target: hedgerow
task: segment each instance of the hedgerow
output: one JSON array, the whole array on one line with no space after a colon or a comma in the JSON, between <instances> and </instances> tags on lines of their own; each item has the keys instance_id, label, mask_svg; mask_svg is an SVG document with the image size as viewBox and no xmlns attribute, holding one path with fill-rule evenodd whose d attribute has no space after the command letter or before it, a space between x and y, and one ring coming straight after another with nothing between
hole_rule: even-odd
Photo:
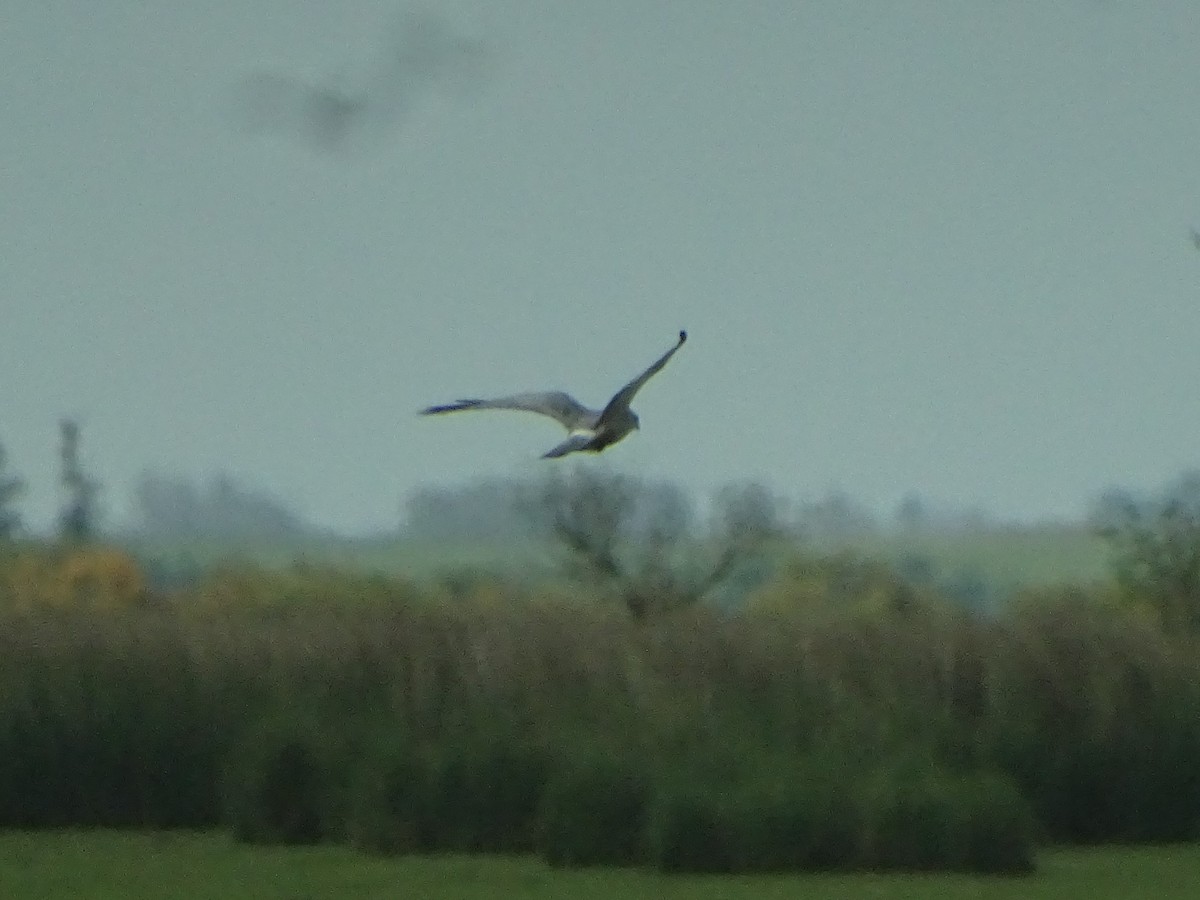
<instances>
[{"instance_id":1,"label":"hedgerow","mask_svg":"<svg viewBox=\"0 0 1200 900\"><path fill-rule=\"evenodd\" d=\"M873 573L871 603L840 615L823 603L812 609L813 571L790 609L785 584L773 586L769 607L734 615L695 608L638 623L621 610L563 598L533 598L502 584L450 596L391 579L301 570L278 574L246 570L219 573L189 589L122 604L28 602L0 594L0 826L110 825L227 827L244 840L282 842L347 841L379 852L536 851L558 865L647 864L671 871L884 868L1027 872L1037 841L1174 840L1197 836L1200 823L1200 664L1195 650L1132 611L1079 592L1032 597L996 618L976 619L925 596L892 594Z\"/></svg>"}]
</instances>

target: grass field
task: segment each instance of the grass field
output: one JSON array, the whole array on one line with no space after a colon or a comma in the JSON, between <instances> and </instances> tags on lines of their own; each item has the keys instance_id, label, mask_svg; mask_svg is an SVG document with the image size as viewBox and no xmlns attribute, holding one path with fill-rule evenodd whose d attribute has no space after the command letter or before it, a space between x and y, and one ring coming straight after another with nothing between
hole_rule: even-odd
<instances>
[{"instance_id":1,"label":"grass field","mask_svg":"<svg viewBox=\"0 0 1200 900\"><path fill-rule=\"evenodd\" d=\"M379 858L340 848L257 848L235 844L224 835L187 832L64 831L60 832L0 832L0 897L13 900L76 898L83 900L144 900L151 898L298 900L313 898L494 898L555 898L637 900L772 898L958 900L1039 900L1051 898L1193 900L1200 880L1200 845L1048 851L1041 856L1038 874L1016 879L937 875L670 876L634 869L555 870L534 859L460 856Z\"/></svg>"},{"instance_id":2,"label":"grass field","mask_svg":"<svg viewBox=\"0 0 1200 900\"><path fill-rule=\"evenodd\" d=\"M149 559L157 560L170 568L203 568L222 561L237 560L282 568L298 561L362 571L382 572L421 579L464 570L535 579L553 577L555 555L551 547L527 540L509 542L431 541L397 538L357 539L314 541L291 544L162 544L150 541L134 541L131 545ZM844 550L895 562L914 555L928 560L943 578L969 572L997 588L1088 582L1106 575L1108 558L1105 542L1087 528L1067 525L1017 527L909 534L895 533L858 537L815 547L820 550Z\"/></svg>"}]
</instances>

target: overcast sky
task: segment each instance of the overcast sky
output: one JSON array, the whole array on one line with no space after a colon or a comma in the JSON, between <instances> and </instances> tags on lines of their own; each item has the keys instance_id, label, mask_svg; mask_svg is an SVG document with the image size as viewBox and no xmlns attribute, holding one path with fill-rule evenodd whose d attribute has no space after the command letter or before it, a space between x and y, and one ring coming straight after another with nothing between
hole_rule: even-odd
<instances>
[{"instance_id":1,"label":"overcast sky","mask_svg":"<svg viewBox=\"0 0 1200 900\"><path fill-rule=\"evenodd\" d=\"M1188 233L1200 220L1200 7L1194 0L930 0L900 3L811 0L463 0L426 7L439 35L470 49L471 72L392 64L403 45L396 4L369 0L190 0L6 0L0 19L0 440L31 487L24 512L36 526L55 509L58 418L81 420L84 460L117 517L139 472L148 468L203 479L220 470L278 493L316 521L345 530L395 524L400 499L413 487L495 475L531 476L554 464L536 458L563 436L555 423L514 412L421 419L418 407L459 398L558 386L597 407L688 329L691 340L637 398L643 429L598 457L571 458L707 490L728 480L757 479L796 499L839 488L883 510L912 490L950 505L981 504L1006 517L1073 516L1106 485L1153 486L1200 461L1200 256ZM320 85L353 99L388 97L361 136L332 147L285 123L247 127L245 85L258 76Z\"/></svg>"}]
</instances>

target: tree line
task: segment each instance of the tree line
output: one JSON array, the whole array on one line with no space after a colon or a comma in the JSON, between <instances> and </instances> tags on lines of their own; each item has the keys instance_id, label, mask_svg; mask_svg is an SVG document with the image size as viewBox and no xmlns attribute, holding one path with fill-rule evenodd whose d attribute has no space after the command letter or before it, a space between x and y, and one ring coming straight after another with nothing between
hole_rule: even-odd
<instances>
[{"instance_id":1,"label":"tree line","mask_svg":"<svg viewBox=\"0 0 1200 900\"><path fill-rule=\"evenodd\" d=\"M56 519L57 534L63 541L86 542L97 534L99 516L98 499L100 484L84 468L80 454L81 432L79 421L64 417L59 424L59 436L60 483L63 489L63 501ZM8 460L4 447L0 443L0 540L11 540L23 532L23 520L16 506L27 488L23 478L8 471Z\"/></svg>"}]
</instances>

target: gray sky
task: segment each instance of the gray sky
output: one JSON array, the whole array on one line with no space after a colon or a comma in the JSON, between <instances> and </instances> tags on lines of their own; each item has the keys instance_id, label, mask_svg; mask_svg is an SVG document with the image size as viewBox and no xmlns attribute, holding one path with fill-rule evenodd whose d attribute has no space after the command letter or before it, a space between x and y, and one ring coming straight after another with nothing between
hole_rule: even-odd
<instances>
[{"instance_id":1,"label":"gray sky","mask_svg":"<svg viewBox=\"0 0 1200 900\"><path fill-rule=\"evenodd\" d=\"M461 397L558 386L597 406L688 329L692 340L637 399L643 430L589 463L677 480L702 492L729 480L760 479L795 499L839 488L885 510L912 489L947 504L982 504L1005 516L1073 515L1106 484L1152 485L1199 461L1200 256L1187 233L1200 219L1200 8L1194 0L932 0L904 3L688 0L464 0L436 5L449 30L488 46L480 84L424 84L387 135L354 152L329 153L279 133L251 135L230 112L239 84L258 71L354 89L378 70L396 4L368 0L151 3L128 0L8 0L0 17L0 439L30 486L26 517L42 524L56 504L57 419L70 414L82 420L84 457L118 516L137 472L147 467L203 478L220 469L279 493L316 520L346 530L394 523L399 500L412 486L543 470L538 456L562 437L555 422L500 412L422 420L416 408Z\"/></svg>"}]
</instances>

